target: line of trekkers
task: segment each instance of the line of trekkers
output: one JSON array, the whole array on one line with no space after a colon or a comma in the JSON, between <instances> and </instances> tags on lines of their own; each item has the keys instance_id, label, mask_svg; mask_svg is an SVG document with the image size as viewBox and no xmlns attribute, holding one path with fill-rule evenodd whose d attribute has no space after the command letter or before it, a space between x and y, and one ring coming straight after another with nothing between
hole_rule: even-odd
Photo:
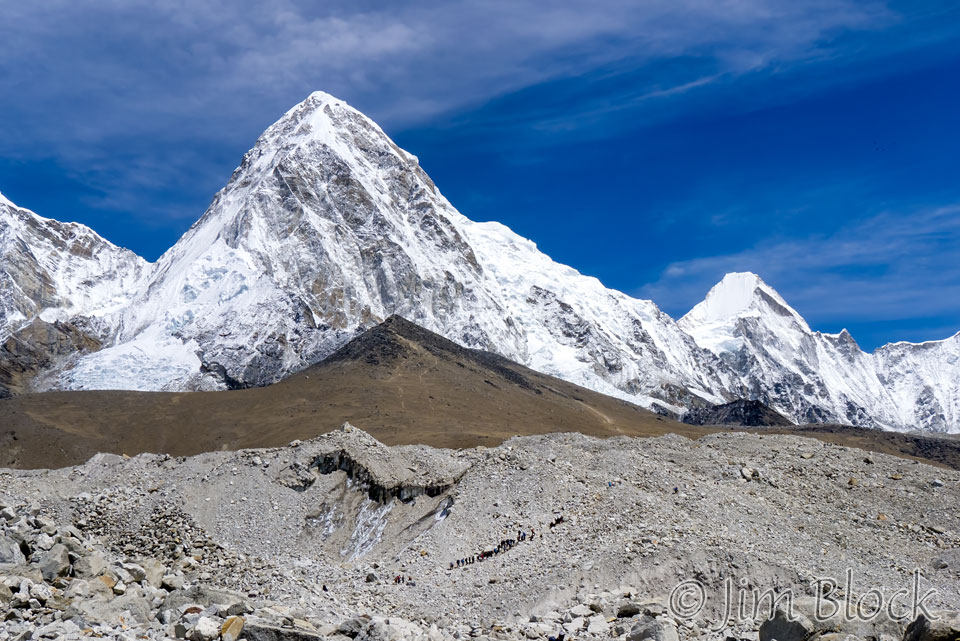
<instances>
[{"instance_id":1,"label":"line of trekkers","mask_svg":"<svg viewBox=\"0 0 960 641\"><path fill-rule=\"evenodd\" d=\"M511 549L520 542L532 540L537 536L535 530L531 527L528 532L523 530L518 530L516 538L504 539L494 548L450 562L449 569L462 567L494 557ZM563 516L561 515L548 525L551 529L563 522ZM541 539L543 535L541 532Z\"/></svg>"}]
</instances>

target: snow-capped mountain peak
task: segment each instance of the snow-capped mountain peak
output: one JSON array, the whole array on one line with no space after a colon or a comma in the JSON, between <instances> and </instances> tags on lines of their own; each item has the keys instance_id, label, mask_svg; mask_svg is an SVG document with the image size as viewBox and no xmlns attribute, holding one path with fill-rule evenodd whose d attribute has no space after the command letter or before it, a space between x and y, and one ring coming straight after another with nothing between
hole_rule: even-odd
<instances>
[{"instance_id":1,"label":"snow-capped mountain peak","mask_svg":"<svg viewBox=\"0 0 960 641\"><path fill-rule=\"evenodd\" d=\"M753 272L732 272L727 274L708 293L704 300L698 304L684 317L699 324L728 321L736 317L758 316L771 311L779 315L791 318L809 330L804 320L777 292Z\"/></svg>"},{"instance_id":2,"label":"snow-capped mountain peak","mask_svg":"<svg viewBox=\"0 0 960 641\"><path fill-rule=\"evenodd\" d=\"M704 300L698 304L679 321L680 326L694 337L698 345L718 354L733 352L741 348L746 335L753 333L761 326L768 332L777 336L793 349L799 348L798 341L811 331L805 320L771 287L753 272L735 272L726 274L721 281L710 290Z\"/></svg>"},{"instance_id":3,"label":"snow-capped mountain peak","mask_svg":"<svg viewBox=\"0 0 960 641\"><path fill-rule=\"evenodd\" d=\"M401 150L372 120L326 93L314 93L266 129L200 220L159 260L150 282L121 316L114 345L84 357L58 380L63 387L169 389L256 385L274 381L325 356L359 331L395 313L467 346L484 348L570 380L648 405L654 401L679 410L686 395L720 402L730 378L717 359L700 348L651 302L632 299L549 259L531 243L498 224L475 224L455 210L419 166L416 157Z\"/></svg>"},{"instance_id":4,"label":"snow-capped mountain peak","mask_svg":"<svg viewBox=\"0 0 960 641\"><path fill-rule=\"evenodd\" d=\"M881 347L872 354L863 352L846 328L835 335L812 331L804 320L777 292L753 273L727 274L678 324L701 346L716 354L735 372L751 398L758 399L797 422L835 422L893 429L921 429L933 431L960 431L960 360L957 356L960 341L945 340L919 344L897 343Z\"/></svg>"}]
</instances>

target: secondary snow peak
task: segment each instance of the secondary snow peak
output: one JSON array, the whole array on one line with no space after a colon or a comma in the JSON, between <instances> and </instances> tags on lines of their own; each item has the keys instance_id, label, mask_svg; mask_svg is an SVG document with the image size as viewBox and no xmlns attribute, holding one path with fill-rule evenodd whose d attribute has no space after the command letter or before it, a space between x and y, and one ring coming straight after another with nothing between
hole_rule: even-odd
<instances>
[{"instance_id":1,"label":"secondary snow peak","mask_svg":"<svg viewBox=\"0 0 960 641\"><path fill-rule=\"evenodd\" d=\"M725 275L722 280L709 291L705 299L680 320L688 324L698 324L722 322L745 316L761 316L766 313L774 313L781 316L792 317L805 328L809 330L804 320L777 292L753 272L732 272Z\"/></svg>"}]
</instances>

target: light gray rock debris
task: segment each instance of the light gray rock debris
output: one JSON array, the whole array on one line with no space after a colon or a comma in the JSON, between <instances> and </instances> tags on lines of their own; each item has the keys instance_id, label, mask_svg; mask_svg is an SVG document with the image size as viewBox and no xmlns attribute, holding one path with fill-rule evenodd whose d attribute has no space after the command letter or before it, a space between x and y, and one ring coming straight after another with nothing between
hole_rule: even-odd
<instances>
[{"instance_id":1,"label":"light gray rock debris","mask_svg":"<svg viewBox=\"0 0 960 641\"><path fill-rule=\"evenodd\" d=\"M616 639L623 641L840 641L851 638L885 641L947 641L956 637L960 607L960 474L907 460L840 447L797 437L724 433L693 441L677 436L599 440L575 434L515 438L497 447L451 451L418 446L387 447L354 427L282 448L214 453L182 459L147 454L128 459L100 454L81 467L46 471L0 471L0 640L82 638L224 640L487 640ZM933 591L926 604L938 617L849 621L813 616L810 604L818 578L853 576L850 598L912 587L917 568L920 592ZM728 584L735 591L793 591L798 616L726 617L722 600ZM671 595L675 587L695 579L704 588L702 607L692 614L678 613Z\"/></svg>"}]
</instances>

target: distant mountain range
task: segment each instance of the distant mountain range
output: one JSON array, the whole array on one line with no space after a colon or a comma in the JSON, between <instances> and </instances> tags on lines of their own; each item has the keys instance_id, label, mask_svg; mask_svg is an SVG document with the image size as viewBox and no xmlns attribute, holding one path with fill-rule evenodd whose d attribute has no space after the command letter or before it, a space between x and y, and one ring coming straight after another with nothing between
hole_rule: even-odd
<instances>
[{"instance_id":1,"label":"distant mountain range","mask_svg":"<svg viewBox=\"0 0 960 641\"><path fill-rule=\"evenodd\" d=\"M467 347L492 351L533 369L664 413L679 414L740 399L759 400L795 422L832 422L899 430L960 432L960 333L946 340L918 344L895 343L866 354L849 335L816 333L777 293L753 273L729 274L685 317L676 322L652 302L631 298L552 260L501 224L471 222L452 207L410 154L397 147L376 124L341 101L318 91L289 111L263 134L197 223L154 264L115 246L82 225L45 219L0 197L0 385L6 394L58 389L203 390L252 387L278 381L328 356L360 332L396 313Z\"/></svg>"},{"instance_id":2,"label":"distant mountain range","mask_svg":"<svg viewBox=\"0 0 960 641\"><path fill-rule=\"evenodd\" d=\"M52 391L19 395L0 401L0 468L50 468L80 464L99 452L132 455L148 452L182 456L217 450L280 446L336 430L345 422L361 426L379 440L390 445L421 444L454 449L481 445L493 447L512 437L574 431L596 437L651 437L676 434L693 439L721 430L761 430L766 434L789 434L921 460L960 470L960 437L910 434L830 424L796 426L758 401L743 401L687 411L683 420L703 425L684 424L632 404L534 371L494 353L466 348L395 315L354 338L325 359L272 385L234 390L186 392L102 391Z\"/></svg>"}]
</instances>

